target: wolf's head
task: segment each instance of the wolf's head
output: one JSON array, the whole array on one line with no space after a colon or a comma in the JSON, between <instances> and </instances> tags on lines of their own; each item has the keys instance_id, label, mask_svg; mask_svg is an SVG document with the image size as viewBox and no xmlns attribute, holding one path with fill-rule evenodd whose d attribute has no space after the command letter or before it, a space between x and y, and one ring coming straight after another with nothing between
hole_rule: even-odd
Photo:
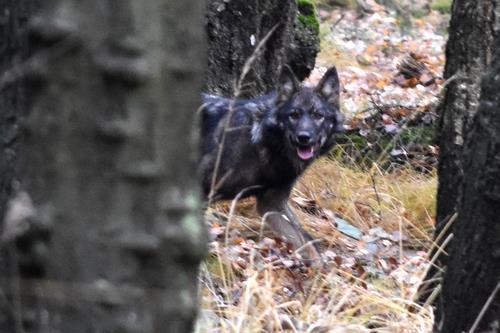
<instances>
[{"instance_id":1,"label":"wolf's head","mask_svg":"<svg viewBox=\"0 0 500 333\"><path fill-rule=\"evenodd\" d=\"M334 145L334 133L342 131L342 116L339 109L339 78L335 67L331 67L324 75L316 87L302 87L291 70L286 66L281 75L276 97L276 101L275 118L278 125L282 130L289 149L295 153L297 158L304 161L310 160L326 152Z\"/></svg>"}]
</instances>

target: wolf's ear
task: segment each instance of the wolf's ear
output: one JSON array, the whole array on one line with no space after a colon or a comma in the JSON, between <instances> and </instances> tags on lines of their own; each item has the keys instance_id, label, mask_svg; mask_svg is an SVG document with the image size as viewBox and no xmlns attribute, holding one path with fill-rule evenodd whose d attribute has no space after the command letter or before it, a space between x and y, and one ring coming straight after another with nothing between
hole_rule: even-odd
<instances>
[{"instance_id":1,"label":"wolf's ear","mask_svg":"<svg viewBox=\"0 0 500 333\"><path fill-rule=\"evenodd\" d=\"M300 84L293 72L288 65L284 65L279 79L278 88L278 100L281 102L285 101L292 97L299 89Z\"/></svg>"},{"instance_id":2,"label":"wolf's ear","mask_svg":"<svg viewBox=\"0 0 500 333\"><path fill-rule=\"evenodd\" d=\"M317 93L321 95L328 103L338 108L339 106L339 92L340 94L339 78L335 66L328 69L315 89Z\"/></svg>"}]
</instances>

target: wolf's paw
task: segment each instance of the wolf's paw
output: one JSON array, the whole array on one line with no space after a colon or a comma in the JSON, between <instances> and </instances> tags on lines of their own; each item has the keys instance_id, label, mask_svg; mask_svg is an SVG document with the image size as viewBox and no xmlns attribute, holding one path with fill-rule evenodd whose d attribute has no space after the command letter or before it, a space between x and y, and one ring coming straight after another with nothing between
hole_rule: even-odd
<instances>
[{"instance_id":1,"label":"wolf's paw","mask_svg":"<svg viewBox=\"0 0 500 333\"><path fill-rule=\"evenodd\" d=\"M302 261L306 266L316 268L323 268L324 263L319 250L318 241L316 240L312 240L299 247L295 252L296 254Z\"/></svg>"}]
</instances>

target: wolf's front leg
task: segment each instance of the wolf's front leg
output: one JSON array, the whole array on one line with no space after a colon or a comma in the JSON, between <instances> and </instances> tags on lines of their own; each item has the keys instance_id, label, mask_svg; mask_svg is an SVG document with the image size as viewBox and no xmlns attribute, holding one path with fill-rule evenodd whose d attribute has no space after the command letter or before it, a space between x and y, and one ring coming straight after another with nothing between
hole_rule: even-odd
<instances>
[{"instance_id":1,"label":"wolf's front leg","mask_svg":"<svg viewBox=\"0 0 500 333\"><path fill-rule=\"evenodd\" d=\"M301 249L300 254L308 259L319 261L320 257L312 237L303 229L298 219L288 204L288 200L290 192L289 189L270 189L257 196L257 208L258 212L264 219L264 221L278 237L282 237L296 249Z\"/></svg>"}]
</instances>

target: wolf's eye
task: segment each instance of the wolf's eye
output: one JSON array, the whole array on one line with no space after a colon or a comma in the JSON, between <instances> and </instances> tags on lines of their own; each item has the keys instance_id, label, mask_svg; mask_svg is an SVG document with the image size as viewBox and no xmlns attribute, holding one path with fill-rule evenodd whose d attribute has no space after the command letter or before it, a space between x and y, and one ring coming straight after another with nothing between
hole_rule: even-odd
<instances>
[{"instance_id":1,"label":"wolf's eye","mask_svg":"<svg viewBox=\"0 0 500 333\"><path fill-rule=\"evenodd\" d=\"M322 113L317 112L313 112L312 114L312 118L317 121L323 120L324 116Z\"/></svg>"},{"instance_id":2,"label":"wolf's eye","mask_svg":"<svg viewBox=\"0 0 500 333\"><path fill-rule=\"evenodd\" d=\"M300 111L296 109L292 109L289 115L289 116L291 120L298 120L300 117Z\"/></svg>"}]
</instances>

